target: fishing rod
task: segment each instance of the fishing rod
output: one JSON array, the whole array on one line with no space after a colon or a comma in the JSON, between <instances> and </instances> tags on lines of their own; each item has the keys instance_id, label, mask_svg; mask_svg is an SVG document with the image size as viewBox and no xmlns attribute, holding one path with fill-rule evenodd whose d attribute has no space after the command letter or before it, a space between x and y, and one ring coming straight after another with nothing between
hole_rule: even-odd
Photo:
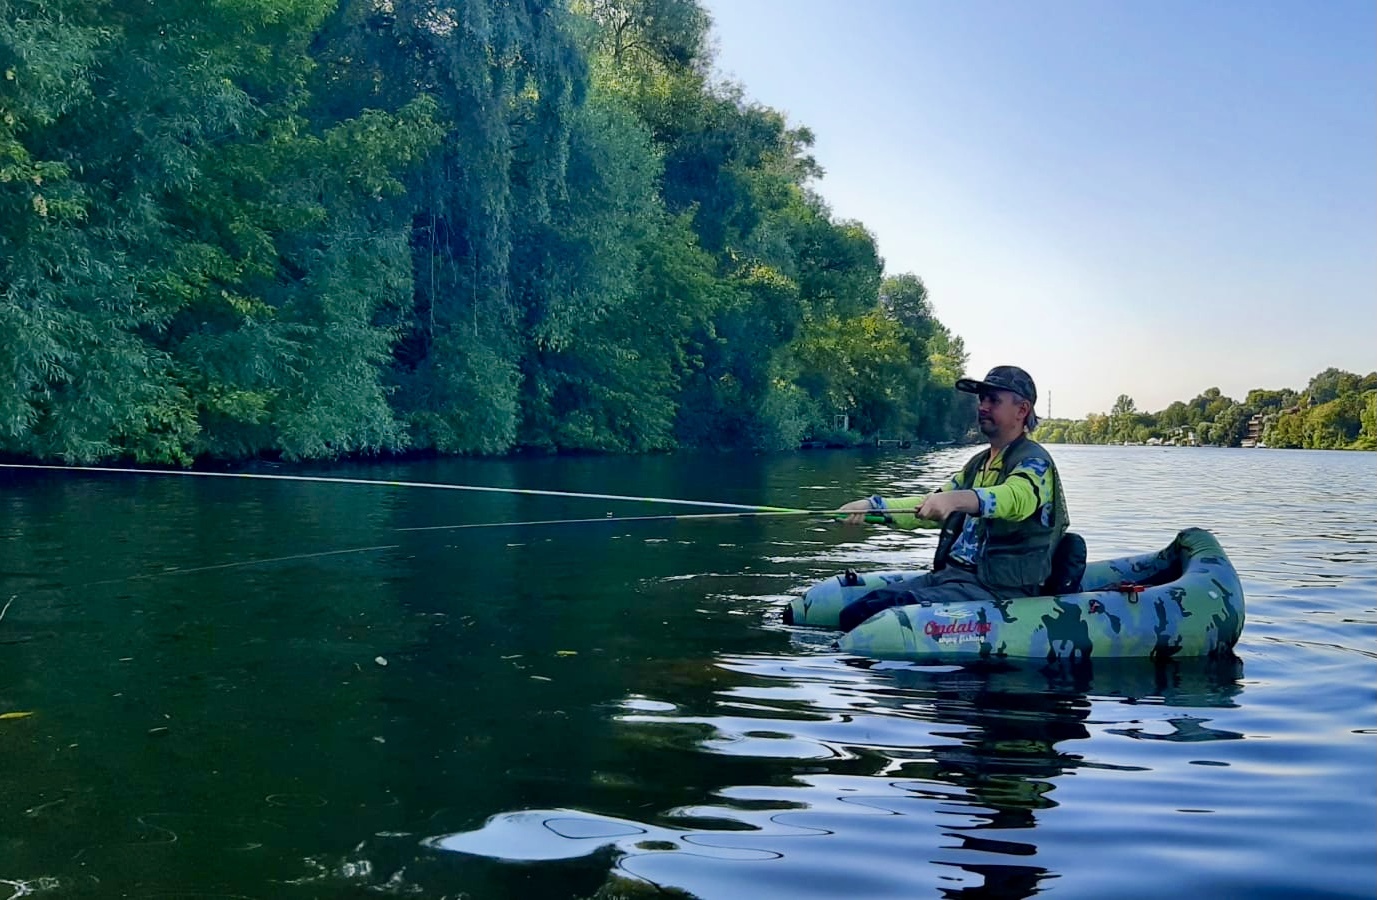
<instances>
[{"instance_id":1,"label":"fishing rod","mask_svg":"<svg viewBox=\"0 0 1377 900\"><path fill-rule=\"evenodd\" d=\"M424 482L360 479L322 476L211 472L186 470L147 469L87 466L67 466L36 464L0 463L2 469L116 474L165 475L217 478L231 478L276 481L416 488L570 498L676 504L688 506L759 512L799 514L806 511L767 506L655 497L640 497L597 493L575 492Z\"/></svg>"},{"instance_id":2,"label":"fishing rod","mask_svg":"<svg viewBox=\"0 0 1377 900\"><path fill-rule=\"evenodd\" d=\"M734 510L722 513L582 518L395 528L398 532L414 532L502 527L544 526L550 525L698 520L765 517L818 516L844 518L853 515L836 510L808 510L672 498L642 497L582 492L569 492L423 482L376 480L317 476L206 472L185 470L141 469L122 467L64 466L38 464L0 463L0 469L146 475L154 474L390 487L406 487L588 499L680 504L690 506ZM390 544L256 559L128 576L45 590L71 590L181 574L191 574L247 566L398 549L400 545ZM880 524L886 522L885 515L868 513L863 521ZM0 619L8 612L17 595L0 609Z\"/></svg>"},{"instance_id":3,"label":"fishing rod","mask_svg":"<svg viewBox=\"0 0 1377 900\"><path fill-rule=\"evenodd\" d=\"M442 483L364 479L323 476L210 472L189 470L143 469L123 467L73 466L13 463L0 463L0 469L109 474L164 475L371 486L380 487L401 487L619 501L675 504L703 508L729 509L736 512L712 514L615 517L545 520L509 523L504 522L403 528L396 531L421 531L530 525L587 524L598 522L637 522L769 516L830 516L841 518L853 515L835 510L809 510L673 498L645 497L584 492L573 492ZM883 514L865 514L864 522L884 525L888 520Z\"/></svg>"},{"instance_id":4,"label":"fishing rod","mask_svg":"<svg viewBox=\"0 0 1377 900\"><path fill-rule=\"evenodd\" d=\"M768 511L744 511L721 513L622 517L604 517L513 522L496 522L399 528L394 530L400 532L418 532L482 528L634 522L787 516L826 516L843 517L847 514L831 510L781 510ZM75 590L180 575L195 574L258 565L307 560L360 553L369 553L401 549L401 544L387 544L253 559L186 568L172 568L156 572L142 573L60 587L39 588L40 591L54 591ZM18 595L14 595L0 610L1 620ZM870 522L883 522L883 517L868 514L866 520Z\"/></svg>"},{"instance_id":5,"label":"fishing rod","mask_svg":"<svg viewBox=\"0 0 1377 900\"><path fill-rule=\"evenodd\" d=\"M409 527L394 529L400 532L418 532L503 527L538 526L580 524L670 521L693 521L727 519L741 519L773 517L808 516L844 518L851 514L833 510L803 510L779 509L773 510L697 514L641 516L613 516L567 519L555 519L517 522L493 522ZM871 523L881 524L886 521L882 515L867 513L865 520Z\"/></svg>"}]
</instances>

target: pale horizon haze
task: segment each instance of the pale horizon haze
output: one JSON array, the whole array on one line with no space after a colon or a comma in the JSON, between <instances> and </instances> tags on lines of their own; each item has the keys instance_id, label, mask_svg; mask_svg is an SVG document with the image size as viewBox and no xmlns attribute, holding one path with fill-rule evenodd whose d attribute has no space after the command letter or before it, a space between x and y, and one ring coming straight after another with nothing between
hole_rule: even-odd
<instances>
[{"instance_id":1,"label":"pale horizon haze","mask_svg":"<svg viewBox=\"0 0 1377 900\"><path fill-rule=\"evenodd\" d=\"M826 175L813 185L839 219L858 219L875 235L889 275L912 271L926 282L937 317L966 342L970 375L1007 362L1028 368L1039 388L1039 414L1074 418L1109 410L1121 392L1150 412L1216 387L1241 402L1250 388L1300 388L1330 365L1363 374L1377 369L1377 9L1372 2L1188 2L869 0L703 0L712 17L717 76L740 83L748 100L776 109L816 135L813 153Z\"/></svg>"}]
</instances>

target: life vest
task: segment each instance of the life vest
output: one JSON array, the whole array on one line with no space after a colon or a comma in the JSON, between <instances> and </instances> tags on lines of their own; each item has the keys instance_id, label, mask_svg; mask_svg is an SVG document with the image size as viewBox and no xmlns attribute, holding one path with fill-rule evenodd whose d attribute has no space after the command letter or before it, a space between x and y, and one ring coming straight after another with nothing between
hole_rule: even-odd
<instances>
[{"instance_id":1,"label":"life vest","mask_svg":"<svg viewBox=\"0 0 1377 900\"><path fill-rule=\"evenodd\" d=\"M1043 524L1039 508L1021 522L977 516L975 526L982 537L983 552L976 564L975 574L978 581L996 595L1005 598L1036 595L1050 576L1054 550L1069 526L1069 517L1059 474L1049 452L1024 435L1004 448L1002 461L994 485L1003 484L1009 473L1030 457L1037 456L1047 460L1053 476L1052 521L1047 526ZM958 480L964 489L973 489L977 478L991 456L991 450L987 448L967 462Z\"/></svg>"}]
</instances>

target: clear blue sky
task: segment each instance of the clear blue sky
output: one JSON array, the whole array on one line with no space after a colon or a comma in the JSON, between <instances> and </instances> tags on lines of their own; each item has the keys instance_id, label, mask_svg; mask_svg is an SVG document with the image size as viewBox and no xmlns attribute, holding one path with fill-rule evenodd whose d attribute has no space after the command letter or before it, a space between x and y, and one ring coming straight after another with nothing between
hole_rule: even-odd
<instances>
[{"instance_id":1,"label":"clear blue sky","mask_svg":"<svg viewBox=\"0 0 1377 900\"><path fill-rule=\"evenodd\" d=\"M1214 386L1241 401L1251 387L1299 388L1328 365L1363 373L1377 369L1377 5L1370 0L1272 2L1231 0L999 0L703 0L713 19L718 73L742 84L748 96L816 132L815 155L827 174L814 186L840 218L861 220L876 236L889 273L914 272L926 281L938 317L965 340L973 373L1007 361L1029 369L1040 387L1039 413L1068 417L1108 411L1120 392L1133 396L1139 409L1155 411Z\"/></svg>"}]
</instances>

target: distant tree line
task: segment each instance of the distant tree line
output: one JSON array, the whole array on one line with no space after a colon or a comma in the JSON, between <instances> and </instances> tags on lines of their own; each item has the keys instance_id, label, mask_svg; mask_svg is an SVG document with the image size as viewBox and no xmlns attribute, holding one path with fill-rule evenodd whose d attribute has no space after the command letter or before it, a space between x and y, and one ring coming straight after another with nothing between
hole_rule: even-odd
<instances>
[{"instance_id":1,"label":"distant tree line","mask_svg":"<svg viewBox=\"0 0 1377 900\"><path fill-rule=\"evenodd\" d=\"M837 220L811 186L822 173L809 153L813 135L709 76L709 16L692 0L0 0L0 454L81 462L118 458L183 464L197 457L298 459L412 450L495 455L515 450L639 452L684 447L781 449L848 425L851 433L939 441L963 435L972 415L950 388L968 358L961 340L936 320L918 276L885 277L873 237L861 223Z\"/></svg>"},{"instance_id":2,"label":"distant tree line","mask_svg":"<svg viewBox=\"0 0 1377 900\"><path fill-rule=\"evenodd\" d=\"M1187 403L1178 401L1157 413L1138 412L1131 397L1121 394L1108 414L1090 414L1083 420L1047 419L1037 429L1038 441L1086 444L1168 442L1237 447L1252 439L1271 447L1288 448L1377 450L1377 371L1361 376L1331 367L1313 377L1303 391L1252 389L1241 403L1221 394L1219 388L1210 388Z\"/></svg>"}]
</instances>

